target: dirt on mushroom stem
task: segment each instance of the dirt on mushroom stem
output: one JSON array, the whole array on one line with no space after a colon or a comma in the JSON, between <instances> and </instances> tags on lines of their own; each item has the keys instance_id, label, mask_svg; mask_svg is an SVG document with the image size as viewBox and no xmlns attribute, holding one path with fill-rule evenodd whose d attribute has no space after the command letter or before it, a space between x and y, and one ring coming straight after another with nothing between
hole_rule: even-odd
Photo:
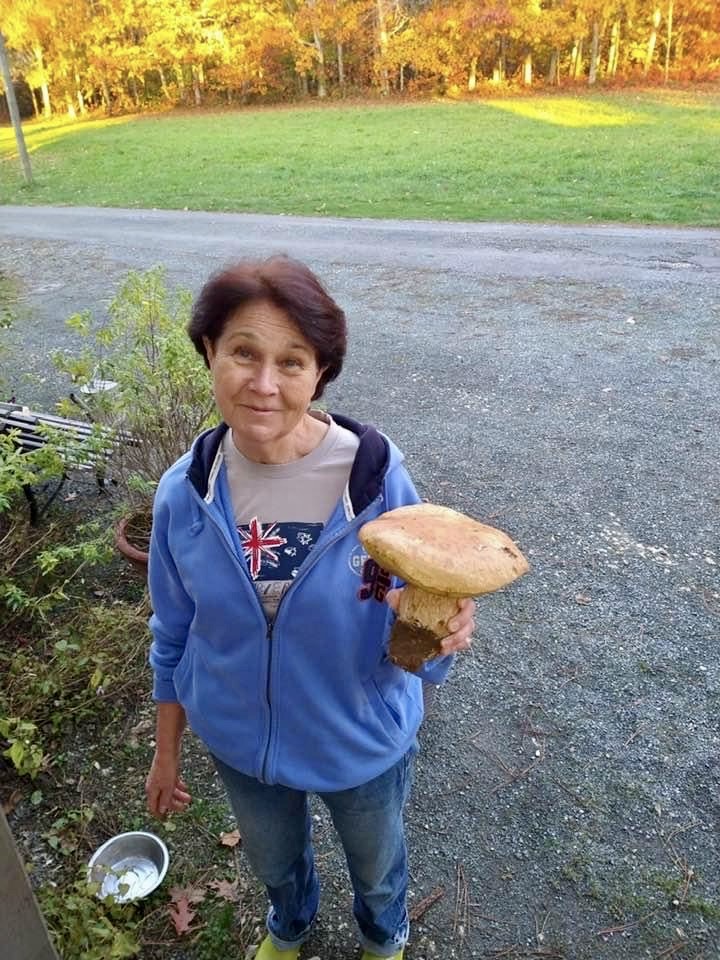
<instances>
[{"instance_id":1,"label":"dirt on mushroom stem","mask_svg":"<svg viewBox=\"0 0 720 960\"><path fill-rule=\"evenodd\" d=\"M442 654L441 640L449 634L448 622L458 610L458 598L435 595L409 584L402 592L398 609L398 618L392 630L389 647L389 656L394 663L411 672L416 672L426 660Z\"/></svg>"}]
</instances>

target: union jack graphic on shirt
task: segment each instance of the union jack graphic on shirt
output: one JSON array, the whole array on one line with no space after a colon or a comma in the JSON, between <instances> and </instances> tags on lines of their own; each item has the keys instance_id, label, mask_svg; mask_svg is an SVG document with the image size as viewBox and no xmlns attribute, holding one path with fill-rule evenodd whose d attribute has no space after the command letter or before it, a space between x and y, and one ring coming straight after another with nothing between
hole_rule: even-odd
<instances>
[{"instance_id":1,"label":"union jack graphic on shirt","mask_svg":"<svg viewBox=\"0 0 720 960\"><path fill-rule=\"evenodd\" d=\"M312 549L322 530L323 523L270 522L263 524L257 517L253 517L247 524L239 524L237 528L248 569L253 580L290 580L294 579L302 562Z\"/></svg>"}]
</instances>

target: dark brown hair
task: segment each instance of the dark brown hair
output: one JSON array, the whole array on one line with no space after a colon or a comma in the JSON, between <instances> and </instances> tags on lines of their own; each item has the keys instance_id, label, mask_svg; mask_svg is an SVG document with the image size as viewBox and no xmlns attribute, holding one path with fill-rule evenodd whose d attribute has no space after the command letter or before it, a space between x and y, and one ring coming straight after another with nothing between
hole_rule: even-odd
<instances>
[{"instance_id":1,"label":"dark brown hair","mask_svg":"<svg viewBox=\"0 0 720 960\"><path fill-rule=\"evenodd\" d=\"M325 385L340 374L346 350L346 324L344 312L329 295L313 272L302 263L286 256L274 256L266 260L244 260L213 275L204 285L194 304L188 333L196 349L209 367L203 336L213 344L219 339L229 318L236 310L250 303L266 301L285 311L314 349L318 365L325 368L313 397L317 399L322 395Z\"/></svg>"}]
</instances>

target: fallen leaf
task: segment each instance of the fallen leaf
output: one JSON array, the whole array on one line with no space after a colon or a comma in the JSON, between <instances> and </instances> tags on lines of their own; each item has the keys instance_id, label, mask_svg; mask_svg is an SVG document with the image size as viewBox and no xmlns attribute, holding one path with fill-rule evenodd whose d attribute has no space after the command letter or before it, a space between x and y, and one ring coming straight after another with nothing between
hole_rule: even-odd
<instances>
[{"instance_id":1,"label":"fallen leaf","mask_svg":"<svg viewBox=\"0 0 720 960\"><path fill-rule=\"evenodd\" d=\"M592 601L590 597L580 594L575 597L576 602L581 605L589 605Z\"/></svg>"},{"instance_id":2,"label":"fallen leaf","mask_svg":"<svg viewBox=\"0 0 720 960\"><path fill-rule=\"evenodd\" d=\"M168 905L167 909L177 933L179 935L185 934L191 932L195 929L191 925L196 913L190 906L186 899L181 899L172 904Z\"/></svg>"},{"instance_id":3,"label":"fallen leaf","mask_svg":"<svg viewBox=\"0 0 720 960\"><path fill-rule=\"evenodd\" d=\"M171 888L169 892L172 903L178 903L184 900L191 904L201 903L205 899L206 893L202 888L190 885L186 887L180 887L176 886Z\"/></svg>"},{"instance_id":4,"label":"fallen leaf","mask_svg":"<svg viewBox=\"0 0 720 960\"><path fill-rule=\"evenodd\" d=\"M12 813L22 797L22 792L16 789L11 794L7 800L2 803L3 812L7 815Z\"/></svg>"},{"instance_id":5,"label":"fallen leaf","mask_svg":"<svg viewBox=\"0 0 720 960\"><path fill-rule=\"evenodd\" d=\"M237 829L230 832L221 832L219 836L220 842L221 844L232 848L236 846L240 843L241 838L238 830Z\"/></svg>"},{"instance_id":6,"label":"fallen leaf","mask_svg":"<svg viewBox=\"0 0 720 960\"><path fill-rule=\"evenodd\" d=\"M216 891L217 895L228 902L236 902L239 900L238 881L214 880L209 882L208 886Z\"/></svg>"}]
</instances>

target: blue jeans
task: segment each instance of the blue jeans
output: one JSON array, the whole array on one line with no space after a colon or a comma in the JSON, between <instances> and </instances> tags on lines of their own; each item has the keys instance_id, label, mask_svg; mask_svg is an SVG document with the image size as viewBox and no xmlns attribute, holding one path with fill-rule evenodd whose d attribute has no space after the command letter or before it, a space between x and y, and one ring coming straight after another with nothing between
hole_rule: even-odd
<instances>
[{"instance_id":1,"label":"blue jeans","mask_svg":"<svg viewBox=\"0 0 720 960\"><path fill-rule=\"evenodd\" d=\"M318 794L329 811L343 847L354 892L353 912L358 924L363 948L380 956L392 956L405 945L410 931L406 903L408 876L403 810L412 782L412 750L385 773L366 784L346 790ZM319 907L319 883L314 864L311 821L307 793L278 785L266 785L235 770L214 758L228 793L242 839L243 848L255 875L266 886L271 904L267 920L268 931L275 946L282 951L298 947L308 935Z\"/></svg>"}]
</instances>

